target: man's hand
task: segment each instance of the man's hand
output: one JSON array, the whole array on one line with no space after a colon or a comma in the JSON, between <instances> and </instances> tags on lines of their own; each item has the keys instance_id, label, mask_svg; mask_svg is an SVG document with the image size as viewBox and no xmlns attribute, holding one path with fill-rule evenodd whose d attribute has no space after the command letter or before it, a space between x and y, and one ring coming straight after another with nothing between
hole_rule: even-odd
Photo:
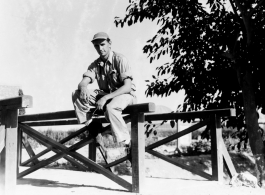
<instances>
[{"instance_id":1,"label":"man's hand","mask_svg":"<svg viewBox=\"0 0 265 195\"><path fill-rule=\"evenodd\" d=\"M80 98L82 102L87 103L88 103L89 99L89 93L87 87L81 87L80 92Z\"/></svg>"},{"instance_id":2,"label":"man's hand","mask_svg":"<svg viewBox=\"0 0 265 195\"><path fill-rule=\"evenodd\" d=\"M99 110L103 110L103 108L107 101L108 100L106 96L103 96L102 98L97 101L97 107Z\"/></svg>"}]
</instances>

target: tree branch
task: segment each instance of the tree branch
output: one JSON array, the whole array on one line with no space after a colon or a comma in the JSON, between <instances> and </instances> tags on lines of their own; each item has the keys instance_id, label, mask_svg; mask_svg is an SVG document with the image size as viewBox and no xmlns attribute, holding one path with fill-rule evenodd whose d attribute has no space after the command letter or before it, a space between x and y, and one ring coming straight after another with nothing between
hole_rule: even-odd
<instances>
[{"instance_id":1,"label":"tree branch","mask_svg":"<svg viewBox=\"0 0 265 195\"><path fill-rule=\"evenodd\" d=\"M244 5L243 5L238 1L240 0L234 0L236 5L239 9L239 11L240 11L242 15L246 15L246 11L247 11Z\"/></svg>"}]
</instances>

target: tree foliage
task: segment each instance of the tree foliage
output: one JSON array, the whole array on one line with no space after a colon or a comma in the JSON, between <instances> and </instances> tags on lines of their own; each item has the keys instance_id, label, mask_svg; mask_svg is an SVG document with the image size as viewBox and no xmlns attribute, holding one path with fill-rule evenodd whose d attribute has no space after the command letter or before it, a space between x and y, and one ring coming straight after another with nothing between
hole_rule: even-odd
<instances>
[{"instance_id":1,"label":"tree foliage","mask_svg":"<svg viewBox=\"0 0 265 195\"><path fill-rule=\"evenodd\" d=\"M156 94L161 96L165 95L167 96L184 88L186 94L183 109L182 111L186 111L219 108L235 107L239 117L243 118L243 108L242 91L240 88L235 67L235 60L239 58L243 61L247 61L249 55L247 45L247 37L244 22L240 14L231 8L235 9L233 1L231 6L229 1L221 0L208 0L206 6L195 0L180 1L172 0L141 0L131 2L127 9L127 14L123 19L115 18L116 25L123 26L126 22L129 25L148 19L158 23L160 28L155 36L151 38L143 48L143 52L147 54L151 62L156 59L159 59L161 55L169 55L172 61L162 65L157 68L157 76L153 81L148 83L147 96L152 96ZM264 6L259 6L253 15L253 21L254 45L252 53L255 61L260 63L249 64L254 75L255 80L256 98L258 108L261 107L264 96L261 92L260 84L264 74L260 70L263 65L260 60L264 52ZM171 79L161 79L162 76L167 74L172 75ZM259 1L252 1L252 4L256 6Z\"/></svg>"}]
</instances>

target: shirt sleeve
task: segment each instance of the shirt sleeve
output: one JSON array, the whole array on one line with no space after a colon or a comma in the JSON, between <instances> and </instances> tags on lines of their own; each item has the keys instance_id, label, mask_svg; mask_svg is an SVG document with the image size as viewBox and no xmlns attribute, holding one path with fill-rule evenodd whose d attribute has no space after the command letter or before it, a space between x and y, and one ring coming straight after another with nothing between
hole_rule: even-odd
<instances>
[{"instance_id":1,"label":"shirt sleeve","mask_svg":"<svg viewBox=\"0 0 265 195\"><path fill-rule=\"evenodd\" d=\"M127 59L123 56L119 56L118 65L119 70L120 68L119 73L120 71L120 77L121 81L125 81L124 80L129 78L129 79L133 80L133 77L131 67Z\"/></svg>"},{"instance_id":2,"label":"shirt sleeve","mask_svg":"<svg viewBox=\"0 0 265 195\"><path fill-rule=\"evenodd\" d=\"M94 62L90 64L87 70L83 75L83 77L89 77L91 79L91 83L93 83L96 77L96 63Z\"/></svg>"}]
</instances>

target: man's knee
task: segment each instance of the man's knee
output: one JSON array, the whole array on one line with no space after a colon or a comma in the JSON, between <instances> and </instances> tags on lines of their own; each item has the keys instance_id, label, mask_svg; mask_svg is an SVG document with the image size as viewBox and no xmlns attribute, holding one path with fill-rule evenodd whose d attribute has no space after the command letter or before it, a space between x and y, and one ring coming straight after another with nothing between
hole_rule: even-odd
<instances>
[{"instance_id":1,"label":"man's knee","mask_svg":"<svg viewBox=\"0 0 265 195\"><path fill-rule=\"evenodd\" d=\"M122 109L117 106L118 105L111 103L113 102L111 102L107 104L106 107L106 112L108 113L112 113L116 111L122 111Z\"/></svg>"}]
</instances>

